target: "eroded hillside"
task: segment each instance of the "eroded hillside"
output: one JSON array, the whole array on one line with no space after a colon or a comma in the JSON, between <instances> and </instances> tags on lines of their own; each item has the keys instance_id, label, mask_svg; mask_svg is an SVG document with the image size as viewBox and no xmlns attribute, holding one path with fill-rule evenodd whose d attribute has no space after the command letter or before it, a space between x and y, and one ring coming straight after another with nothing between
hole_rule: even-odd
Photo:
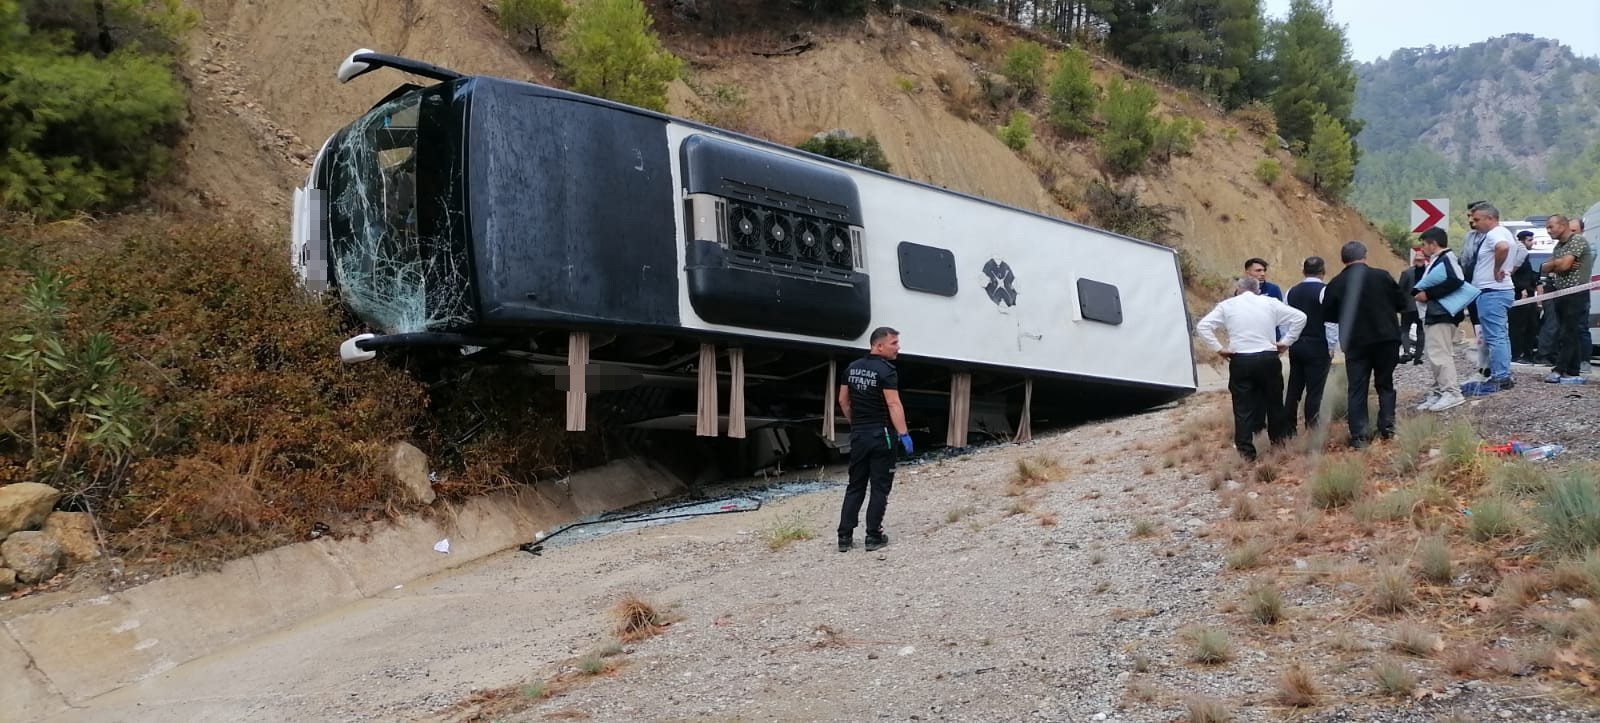
<instances>
[{"instance_id":1,"label":"eroded hillside","mask_svg":"<svg viewBox=\"0 0 1600 723\"><path fill-rule=\"evenodd\" d=\"M662 9L657 19L665 44L688 61L687 77L672 88L671 113L716 122L792 146L819 131L838 129L879 138L896 174L1044 213L1094 223L1081 201L1083 189L1100 177L1092 140L1058 140L1040 123L1033 142L1019 154L996 138L998 112L976 99L979 73L994 66L1010 34L974 21L962 23L965 35L913 26L902 18L875 14L862 21L820 22L796 17L792 34L710 34L704 20L689 20ZM362 0L256 3L238 0L198 0L204 17L186 64L196 90L180 178L187 195L274 222L288 220L288 199L320 141L392 89L399 76L369 78L339 86L333 72L348 52L361 47L413 57L469 73L557 83L550 61L514 48L495 27L491 8L479 0L413 0L399 4ZM1314 253L1335 259L1343 241L1360 238L1382 248L1376 231L1348 207L1326 203L1288 172L1271 188L1254 177L1255 165L1266 156L1263 140L1190 94L1163 87L1160 113L1198 118L1206 125L1191 153L1116 184L1137 190L1143 202L1172 208L1171 224L1201 272L1213 278L1235 273L1245 258L1259 255L1274 263L1273 278L1293 282L1300 258ZM792 46L794 36L810 41L805 52L767 57L757 53ZM1096 59L1097 82L1124 70L1108 61ZM743 102L727 102L730 91Z\"/></svg>"}]
</instances>

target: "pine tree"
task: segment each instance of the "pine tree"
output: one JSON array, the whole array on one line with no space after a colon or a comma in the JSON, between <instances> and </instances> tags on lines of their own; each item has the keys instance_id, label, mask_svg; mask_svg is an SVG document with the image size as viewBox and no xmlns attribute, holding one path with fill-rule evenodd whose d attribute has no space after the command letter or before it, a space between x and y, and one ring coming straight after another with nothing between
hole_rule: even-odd
<instances>
[{"instance_id":1,"label":"pine tree","mask_svg":"<svg viewBox=\"0 0 1600 723\"><path fill-rule=\"evenodd\" d=\"M1342 199L1353 181L1355 167L1352 144L1349 136L1339 121L1325 114L1317 114L1313 121L1314 127L1307 153L1307 160L1314 175L1313 185L1331 198Z\"/></svg>"},{"instance_id":2,"label":"pine tree","mask_svg":"<svg viewBox=\"0 0 1600 723\"><path fill-rule=\"evenodd\" d=\"M570 16L570 9L563 0L499 0L499 25L503 31L513 35L519 35L532 32L535 50L543 52L542 41L545 31L557 32Z\"/></svg>"},{"instance_id":3,"label":"pine tree","mask_svg":"<svg viewBox=\"0 0 1600 723\"><path fill-rule=\"evenodd\" d=\"M1332 23L1327 9L1315 0L1292 0L1289 17L1276 31L1273 44L1272 68L1276 83L1273 105L1280 133L1287 141L1309 143L1314 130L1316 114L1323 113L1338 121L1348 137L1353 137L1361 131L1361 122L1352 117L1355 95L1356 78L1343 30Z\"/></svg>"},{"instance_id":4,"label":"pine tree","mask_svg":"<svg viewBox=\"0 0 1600 723\"><path fill-rule=\"evenodd\" d=\"M1102 109L1106 125L1099 138L1103 160L1114 170L1121 173L1137 172L1144 164L1155 144L1158 120L1150 114L1157 102L1157 94L1152 86L1136 81L1125 83L1119 76L1113 76L1106 87L1106 99Z\"/></svg>"},{"instance_id":5,"label":"pine tree","mask_svg":"<svg viewBox=\"0 0 1600 723\"><path fill-rule=\"evenodd\" d=\"M1051 78L1048 90L1048 120L1059 129L1069 134L1086 135L1091 131L1088 121L1093 117L1098 100L1099 90L1091 78L1089 56L1082 49L1072 48L1057 54L1056 69Z\"/></svg>"},{"instance_id":6,"label":"pine tree","mask_svg":"<svg viewBox=\"0 0 1600 723\"><path fill-rule=\"evenodd\" d=\"M666 108L666 84L679 76L682 61L662 48L659 39L651 29L652 20L641 0L587 0L579 5L573 16L570 38L558 58L572 76L573 90L657 111Z\"/></svg>"}]
</instances>

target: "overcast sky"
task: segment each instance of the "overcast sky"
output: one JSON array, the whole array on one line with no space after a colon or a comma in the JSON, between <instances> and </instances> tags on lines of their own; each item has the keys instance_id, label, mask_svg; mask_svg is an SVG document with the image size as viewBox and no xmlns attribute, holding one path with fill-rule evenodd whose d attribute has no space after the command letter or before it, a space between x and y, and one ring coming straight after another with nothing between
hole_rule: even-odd
<instances>
[{"instance_id":1,"label":"overcast sky","mask_svg":"<svg viewBox=\"0 0 1600 723\"><path fill-rule=\"evenodd\" d=\"M1373 0L1330 0L1335 22L1345 27L1353 59L1365 62L1388 56L1393 50L1408 47L1467 45L1493 37L1513 33L1527 33L1560 41L1581 56L1600 57L1600 0ZM1264 0L1267 15L1281 19L1287 14L1291 0Z\"/></svg>"}]
</instances>

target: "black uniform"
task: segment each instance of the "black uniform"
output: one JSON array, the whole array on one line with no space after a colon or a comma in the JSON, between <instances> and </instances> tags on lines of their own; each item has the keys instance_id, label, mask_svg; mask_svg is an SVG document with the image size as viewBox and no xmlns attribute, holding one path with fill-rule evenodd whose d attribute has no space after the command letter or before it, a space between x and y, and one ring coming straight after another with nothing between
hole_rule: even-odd
<instances>
[{"instance_id":1,"label":"black uniform","mask_svg":"<svg viewBox=\"0 0 1600 723\"><path fill-rule=\"evenodd\" d=\"M1327 285L1319 281L1306 281L1292 287L1288 294L1286 303L1306 314L1307 320L1303 332L1289 350L1290 368L1285 405L1290 428L1294 427L1302 396L1305 400L1304 413L1305 427L1309 430L1317 426L1326 379L1331 368L1332 359L1327 337L1321 297Z\"/></svg>"},{"instance_id":2,"label":"black uniform","mask_svg":"<svg viewBox=\"0 0 1600 723\"><path fill-rule=\"evenodd\" d=\"M850 538L858 522L860 510L870 482L871 494L866 513L866 528L868 537L882 537L882 524L892 483L896 453L894 447L896 437L884 394L884 390L898 390L898 374L894 365L881 357L869 355L851 363L846 370L843 385L847 387L850 404L851 441L848 485L844 499L838 533L841 540Z\"/></svg>"}]
</instances>

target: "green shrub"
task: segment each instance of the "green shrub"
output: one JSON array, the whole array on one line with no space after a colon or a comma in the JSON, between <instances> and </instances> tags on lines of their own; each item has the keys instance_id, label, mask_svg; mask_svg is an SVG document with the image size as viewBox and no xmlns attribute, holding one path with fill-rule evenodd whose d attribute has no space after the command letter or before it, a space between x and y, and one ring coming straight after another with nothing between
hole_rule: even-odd
<instances>
[{"instance_id":1,"label":"green shrub","mask_svg":"<svg viewBox=\"0 0 1600 723\"><path fill-rule=\"evenodd\" d=\"M824 133L813 137L798 145L797 149L885 172L890 172L890 165L878 141L874 136L858 137L836 133Z\"/></svg>"},{"instance_id":2,"label":"green shrub","mask_svg":"<svg viewBox=\"0 0 1600 723\"><path fill-rule=\"evenodd\" d=\"M1114 76L1106 87L1106 98L1102 111L1106 125L1100 136L1100 148L1105 163L1113 170L1120 173L1133 173L1142 168L1155 144L1158 121L1151 113L1157 102L1156 91L1150 86L1139 81L1125 82L1119 77Z\"/></svg>"},{"instance_id":3,"label":"green shrub","mask_svg":"<svg viewBox=\"0 0 1600 723\"><path fill-rule=\"evenodd\" d=\"M1016 151L1024 149L1032 139L1032 128L1030 115L1021 110L1015 110L1011 115L1008 123L1000 128L999 135L1006 146Z\"/></svg>"},{"instance_id":4,"label":"green shrub","mask_svg":"<svg viewBox=\"0 0 1600 723\"><path fill-rule=\"evenodd\" d=\"M1056 69L1051 77L1048 90L1049 100L1048 121L1062 132L1071 135L1088 135L1091 131L1090 122L1094 115L1099 99L1099 90L1091 78L1089 55L1080 49L1074 48L1058 53Z\"/></svg>"},{"instance_id":5,"label":"green shrub","mask_svg":"<svg viewBox=\"0 0 1600 723\"><path fill-rule=\"evenodd\" d=\"M1282 170L1281 165L1276 158L1267 158L1261 160L1257 165L1255 171L1255 177L1262 183L1269 186L1275 185L1280 178Z\"/></svg>"},{"instance_id":6,"label":"green shrub","mask_svg":"<svg viewBox=\"0 0 1600 723\"><path fill-rule=\"evenodd\" d=\"M1186 117L1180 117L1166 121L1158 121L1154 138L1153 151L1160 153L1164 161L1169 161L1173 155L1189 155L1192 151L1195 140L1204 129L1204 123L1198 119Z\"/></svg>"},{"instance_id":7,"label":"green shrub","mask_svg":"<svg viewBox=\"0 0 1600 723\"><path fill-rule=\"evenodd\" d=\"M1025 102L1030 99L1037 93L1043 76L1045 60L1045 48L1036 42L1024 40L1014 43L1008 50L1002 62L1000 72L1009 79L1017 89L1019 99Z\"/></svg>"},{"instance_id":8,"label":"green shrub","mask_svg":"<svg viewBox=\"0 0 1600 723\"><path fill-rule=\"evenodd\" d=\"M572 17L570 37L557 57L572 78L572 90L657 111L666 110L666 85L679 76L683 61L661 47L659 39L651 29L652 20L641 0L587 0L579 4Z\"/></svg>"},{"instance_id":9,"label":"green shrub","mask_svg":"<svg viewBox=\"0 0 1600 723\"><path fill-rule=\"evenodd\" d=\"M1545 469L1537 464L1524 459L1516 458L1494 466L1490 471L1489 478L1491 483L1500 494L1527 497L1544 492L1549 487L1549 477Z\"/></svg>"}]
</instances>

